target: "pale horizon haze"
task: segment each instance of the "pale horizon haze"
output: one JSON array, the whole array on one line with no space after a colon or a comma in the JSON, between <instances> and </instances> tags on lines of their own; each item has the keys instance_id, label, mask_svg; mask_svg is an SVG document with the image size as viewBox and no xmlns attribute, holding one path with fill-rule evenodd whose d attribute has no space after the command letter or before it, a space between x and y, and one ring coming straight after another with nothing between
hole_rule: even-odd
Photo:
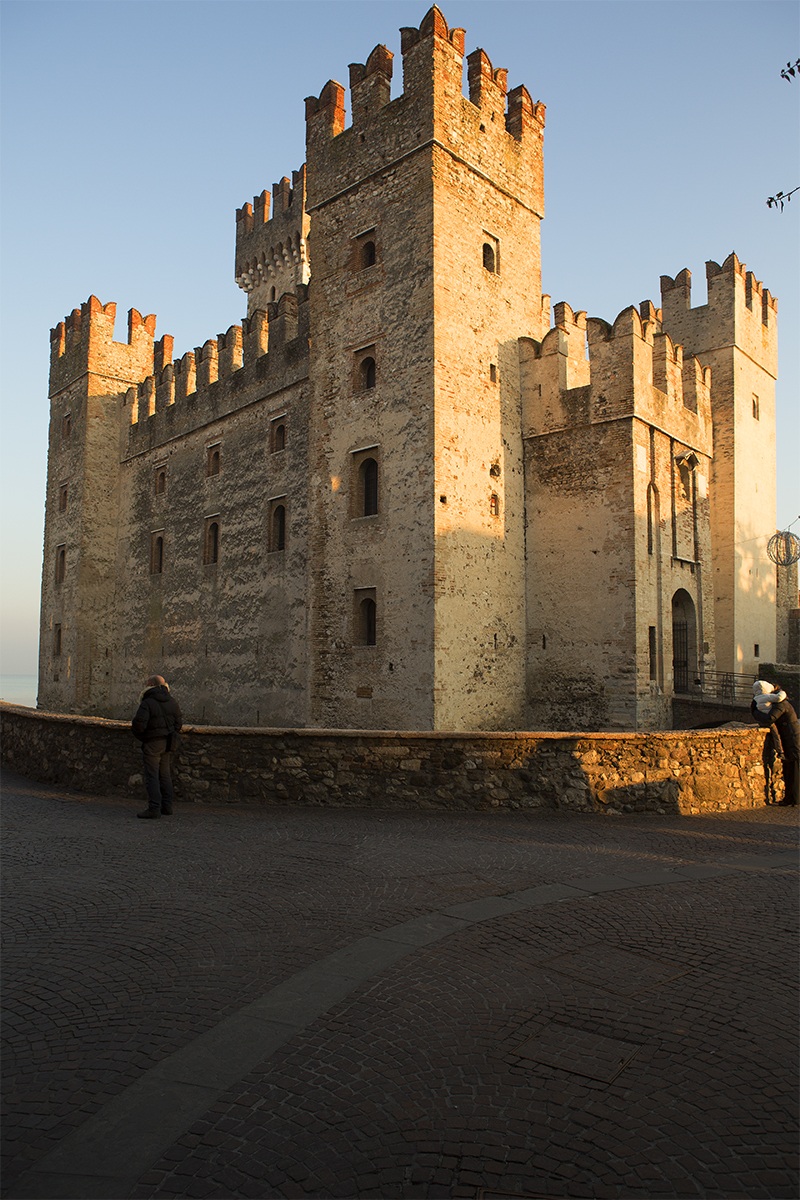
<instances>
[{"instance_id":1,"label":"pale horizon haze","mask_svg":"<svg viewBox=\"0 0 800 1200\"><path fill-rule=\"evenodd\" d=\"M4 0L0 1L2 88L2 309L0 354L2 485L2 607L0 611L0 666L5 675L36 674L48 420L49 330L92 294L117 306L116 339L125 341L128 308L158 315L157 335L173 334L176 358L239 322L246 313L246 298L233 281L235 209L304 163L304 97L318 94L331 77L347 85L349 63L363 61L380 42L395 53L393 97L403 89L399 28L419 25L430 4L393 0ZM545 141L546 218L542 226L543 288L557 300L612 322L622 308L649 299L659 304L659 276L692 270L694 306L706 302L705 263L735 252L779 300L778 527L800 532L800 191L782 213L766 206L768 196L800 186L800 76L786 83L780 69L800 56L800 5L787 0L446 0L440 6L450 26L465 27L467 54L477 47L548 108Z\"/></svg>"}]
</instances>

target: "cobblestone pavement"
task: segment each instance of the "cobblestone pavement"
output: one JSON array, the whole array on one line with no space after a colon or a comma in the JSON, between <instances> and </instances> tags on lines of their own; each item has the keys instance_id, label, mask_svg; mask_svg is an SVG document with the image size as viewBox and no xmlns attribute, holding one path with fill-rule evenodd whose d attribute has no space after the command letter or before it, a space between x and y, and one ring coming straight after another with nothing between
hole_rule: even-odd
<instances>
[{"instance_id":1,"label":"cobblestone pavement","mask_svg":"<svg viewBox=\"0 0 800 1200\"><path fill-rule=\"evenodd\" d=\"M68 793L6 774L4 788L4 1196L45 1198L252 1197L433 1198L704 1197L778 1200L797 1197L797 812L783 807L695 818L491 812L484 814L178 806L173 818L136 822L130 802Z\"/></svg>"}]
</instances>

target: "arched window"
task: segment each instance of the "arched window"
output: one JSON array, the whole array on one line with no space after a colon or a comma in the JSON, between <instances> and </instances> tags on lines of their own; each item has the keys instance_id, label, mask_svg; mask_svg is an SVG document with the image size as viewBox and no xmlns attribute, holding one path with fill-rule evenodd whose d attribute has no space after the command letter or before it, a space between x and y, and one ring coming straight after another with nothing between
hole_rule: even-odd
<instances>
[{"instance_id":1,"label":"arched window","mask_svg":"<svg viewBox=\"0 0 800 1200\"><path fill-rule=\"evenodd\" d=\"M156 471L155 480L155 494L160 495L166 493L166 471L163 467Z\"/></svg>"},{"instance_id":2,"label":"arched window","mask_svg":"<svg viewBox=\"0 0 800 1200\"><path fill-rule=\"evenodd\" d=\"M370 516L378 514L378 462L373 458L367 458L361 464L359 469L360 481L360 490L362 498L362 516Z\"/></svg>"},{"instance_id":3,"label":"arched window","mask_svg":"<svg viewBox=\"0 0 800 1200\"><path fill-rule=\"evenodd\" d=\"M217 564L219 555L219 523L215 520L207 522L204 547L204 563L207 565Z\"/></svg>"},{"instance_id":4,"label":"arched window","mask_svg":"<svg viewBox=\"0 0 800 1200\"><path fill-rule=\"evenodd\" d=\"M359 639L361 644L371 646L376 644L376 603L372 597L366 597L359 603Z\"/></svg>"},{"instance_id":5,"label":"arched window","mask_svg":"<svg viewBox=\"0 0 800 1200\"><path fill-rule=\"evenodd\" d=\"M161 574L163 571L164 555L164 539L162 534L153 534L151 540L151 545L150 568L151 574Z\"/></svg>"},{"instance_id":6,"label":"arched window","mask_svg":"<svg viewBox=\"0 0 800 1200\"><path fill-rule=\"evenodd\" d=\"M363 389L373 389L376 385L376 368L375 359L371 357L367 357L360 362L361 381Z\"/></svg>"},{"instance_id":7,"label":"arched window","mask_svg":"<svg viewBox=\"0 0 800 1200\"><path fill-rule=\"evenodd\" d=\"M66 571L66 552L65 545L61 545L56 548L55 575L55 582L58 586L63 583Z\"/></svg>"},{"instance_id":8,"label":"arched window","mask_svg":"<svg viewBox=\"0 0 800 1200\"><path fill-rule=\"evenodd\" d=\"M273 450L277 452L285 449L286 441L286 427L284 423L279 423L274 426L273 433Z\"/></svg>"},{"instance_id":9,"label":"arched window","mask_svg":"<svg viewBox=\"0 0 800 1200\"><path fill-rule=\"evenodd\" d=\"M284 504L279 504L274 507L272 514L271 535L271 551L281 551L285 549L286 539L286 510Z\"/></svg>"},{"instance_id":10,"label":"arched window","mask_svg":"<svg viewBox=\"0 0 800 1200\"><path fill-rule=\"evenodd\" d=\"M208 449L207 456L207 467L206 472L207 476L214 476L220 474L221 457L220 446L216 445Z\"/></svg>"},{"instance_id":11,"label":"arched window","mask_svg":"<svg viewBox=\"0 0 800 1200\"><path fill-rule=\"evenodd\" d=\"M368 240L361 245L361 268L365 269L375 264L376 260L376 249L374 241Z\"/></svg>"},{"instance_id":12,"label":"arched window","mask_svg":"<svg viewBox=\"0 0 800 1200\"><path fill-rule=\"evenodd\" d=\"M483 245L483 268L490 272L494 273L496 269L496 259L494 247L486 241Z\"/></svg>"}]
</instances>

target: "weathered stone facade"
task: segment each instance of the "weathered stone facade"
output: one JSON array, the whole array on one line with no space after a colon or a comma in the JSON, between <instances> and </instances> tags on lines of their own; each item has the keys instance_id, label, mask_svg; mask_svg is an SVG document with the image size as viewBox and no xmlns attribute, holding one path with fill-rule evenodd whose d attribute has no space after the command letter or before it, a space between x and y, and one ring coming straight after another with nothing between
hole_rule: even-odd
<instances>
[{"instance_id":1,"label":"weathered stone facade","mask_svg":"<svg viewBox=\"0 0 800 1200\"><path fill-rule=\"evenodd\" d=\"M237 212L236 278L249 297L245 321L173 363L171 337L154 342L155 318L132 312L128 344L113 342L114 307L91 298L52 333L50 443L38 704L53 711L126 716L144 676L156 670L171 679L190 720L217 725L442 730L665 728L672 697L710 670L757 672L758 661L775 657L775 574L747 540L774 530L774 399L776 303L734 255L709 267L709 304L690 308L688 271L662 281L662 310L648 302L620 314L612 325L558 303L551 330L550 300L541 291L544 108L478 50L468 56L468 97L462 93L464 36L434 6L418 27L402 30L403 92L391 100L392 54L382 46L350 69L351 124L345 128L345 88L332 81L308 100L305 166Z\"/></svg>"},{"instance_id":2,"label":"weathered stone facade","mask_svg":"<svg viewBox=\"0 0 800 1200\"><path fill-rule=\"evenodd\" d=\"M761 807L784 796L779 764L770 754L770 739L758 727L652 733L586 734L477 733L461 734L192 727L184 732L173 769L178 799L190 802L288 804L373 808L414 807L460 810L559 808L576 812L623 812L695 814ZM2 704L3 764L29 777L86 792L142 798L141 754L127 723L89 717L59 716Z\"/></svg>"}]
</instances>

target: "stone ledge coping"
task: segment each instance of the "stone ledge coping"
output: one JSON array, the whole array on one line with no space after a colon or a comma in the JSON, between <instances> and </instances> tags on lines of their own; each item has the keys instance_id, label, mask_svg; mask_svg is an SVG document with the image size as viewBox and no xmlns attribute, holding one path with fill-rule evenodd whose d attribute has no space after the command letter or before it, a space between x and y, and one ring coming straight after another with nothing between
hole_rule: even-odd
<instances>
[{"instance_id":1,"label":"stone ledge coping","mask_svg":"<svg viewBox=\"0 0 800 1200\"><path fill-rule=\"evenodd\" d=\"M324 738L375 739L417 739L422 741L467 740L481 739L488 741L542 739L557 741L590 739L599 741L652 739L665 740L678 736L700 741L740 735L746 732L766 734L755 722L735 728L620 731L484 731L480 730L436 731L356 729L338 729L310 727L297 728L214 726L186 724L181 733L219 736ZM130 731L130 722L100 717L50 712L0 701L0 713L7 712L36 719L126 731Z\"/></svg>"}]
</instances>

